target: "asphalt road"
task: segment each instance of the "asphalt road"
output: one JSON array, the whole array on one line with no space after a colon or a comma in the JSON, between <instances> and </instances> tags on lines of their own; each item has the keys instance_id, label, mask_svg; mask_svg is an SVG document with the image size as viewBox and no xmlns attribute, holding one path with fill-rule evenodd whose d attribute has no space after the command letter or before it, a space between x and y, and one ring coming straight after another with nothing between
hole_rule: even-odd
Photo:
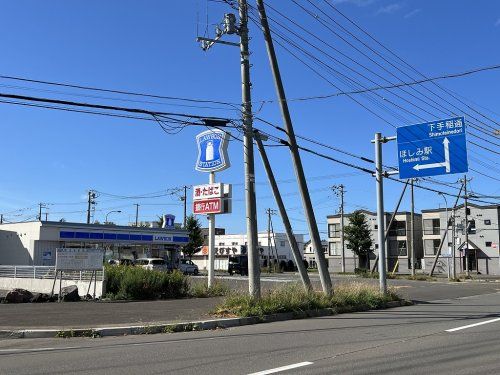
<instances>
[{"instance_id":1,"label":"asphalt road","mask_svg":"<svg viewBox=\"0 0 500 375\"><path fill-rule=\"evenodd\" d=\"M368 373L429 374L499 374L500 368L500 294L493 293L454 299L448 299L393 309L310 319L280 322L213 331L97 339L72 339L0 340L0 374L65 374L69 373L88 374L267 374L275 373L294 374L364 374Z\"/></svg>"}]
</instances>

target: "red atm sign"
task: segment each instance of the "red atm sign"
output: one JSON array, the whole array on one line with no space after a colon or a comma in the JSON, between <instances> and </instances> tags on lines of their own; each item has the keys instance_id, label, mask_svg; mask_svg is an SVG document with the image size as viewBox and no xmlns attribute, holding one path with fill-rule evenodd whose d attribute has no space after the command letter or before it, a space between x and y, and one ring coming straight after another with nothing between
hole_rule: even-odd
<instances>
[{"instance_id":1,"label":"red atm sign","mask_svg":"<svg viewBox=\"0 0 500 375\"><path fill-rule=\"evenodd\" d=\"M214 199L197 200L193 202L193 214L215 214L223 212L223 206L221 198L212 198Z\"/></svg>"}]
</instances>

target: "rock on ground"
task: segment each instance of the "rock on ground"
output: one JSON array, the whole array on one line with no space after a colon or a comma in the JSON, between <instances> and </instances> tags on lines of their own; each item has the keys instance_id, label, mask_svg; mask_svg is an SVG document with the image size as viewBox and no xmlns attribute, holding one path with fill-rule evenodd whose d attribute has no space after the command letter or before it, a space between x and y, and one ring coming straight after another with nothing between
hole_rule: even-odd
<instances>
[{"instance_id":1,"label":"rock on ground","mask_svg":"<svg viewBox=\"0 0 500 375\"><path fill-rule=\"evenodd\" d=\"M78 287L75 285L70 285L72 286L68 286L61 289L61 297L62 301L66 302L70 302L79 301L80 297L78 291Z\"/></svg>"},{"instance_id":2,"label":"rock on ground","mask_svg":"<svg viewBox=\"0 0 500 375\"><path fill-rule=\"evenodd\" d=\"M30 302L33 297L33 294L27 290L17 288L19 289L14 289L10 291L9 291L5 297L5 301L9 303L26 303Z\"/></svg>"}]
</instances>

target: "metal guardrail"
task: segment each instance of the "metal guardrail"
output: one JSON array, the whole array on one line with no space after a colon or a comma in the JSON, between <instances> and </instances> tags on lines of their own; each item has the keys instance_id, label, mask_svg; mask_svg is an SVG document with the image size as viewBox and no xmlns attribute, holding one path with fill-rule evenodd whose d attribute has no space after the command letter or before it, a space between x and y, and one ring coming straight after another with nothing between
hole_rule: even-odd
<instances>
[{"instance_id":1,"label":"metal guardrail","mask_svg":"<svg viewBox=\"0 0 500 375\"><path fill-rule=\"evenodd\" d=\"M0 278L19 278L42 279L54 279L55 275L55 266L29 266L7 265L0 265ZM82 271L62 271L63 279L68 280L90 281L93 272L84 270ZM96 281L103 281L104 277L104 270L96 271Z\"/></svg>"}]
</instances>

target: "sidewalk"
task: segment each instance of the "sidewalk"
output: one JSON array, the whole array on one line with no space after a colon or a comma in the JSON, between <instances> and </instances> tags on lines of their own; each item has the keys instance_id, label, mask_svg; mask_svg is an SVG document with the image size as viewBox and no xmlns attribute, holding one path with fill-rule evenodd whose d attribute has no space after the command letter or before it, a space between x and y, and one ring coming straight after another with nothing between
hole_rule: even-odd
<instances>
[{"instance_id":1,"label":"sidewalk","mask_svg":"<svg viewBox=\"0 0 500 375\"><path fill-rule=\"evenodd\" d=\"M170 323L203 320L210 318L209 313L222 298L201 298L169 300L131 302L85 302L6 304L0 304L0 330L45 329L93 328L156 323Z\"/></svg>"}]
</instances>

